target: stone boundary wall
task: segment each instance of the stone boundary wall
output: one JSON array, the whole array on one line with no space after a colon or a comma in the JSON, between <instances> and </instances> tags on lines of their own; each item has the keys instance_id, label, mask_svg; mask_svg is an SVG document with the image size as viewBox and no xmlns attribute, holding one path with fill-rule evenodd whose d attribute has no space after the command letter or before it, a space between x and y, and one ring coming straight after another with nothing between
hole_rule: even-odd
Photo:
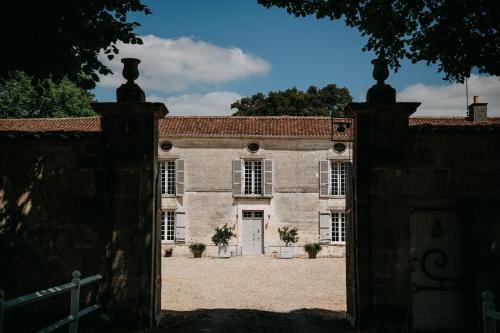
<instances>
[{"instance_id":1,"label":"stone boundary wall","mask_svg":"<svg viewBox=\"0 0 500 333\"><path fill-rule=\"evenodd\" d=\"M0 288L4 290L7 299L61 284L70 281L73 270L79 269L83 277L98 274L108 275L110 229L105 220L106 208L102 199L106 186L106 180L102 166L102 139L100 134L82 135L67 133L64 137L53 135L0 136L1 161L0 166L0 268ZM61 297L28 307L24 310L36 314L42 309L50 309L49 318L61 318L61 314L67 314L67 297ZM97 288L82 288L83 304L96 301ZM43 328L44 322L38 319L19 321L37 328ZM7 326L11 321L11 312L6 314ZM17 325L15 331L23 331ZM12 316L20 311L12 311Z\"/></svg>"}]
</instances>

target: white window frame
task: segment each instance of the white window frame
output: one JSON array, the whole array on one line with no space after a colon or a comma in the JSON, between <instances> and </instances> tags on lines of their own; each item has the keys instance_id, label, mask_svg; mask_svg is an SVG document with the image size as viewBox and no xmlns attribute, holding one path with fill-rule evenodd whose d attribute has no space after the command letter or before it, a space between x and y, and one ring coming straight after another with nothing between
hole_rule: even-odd
<instances>
[{"instance_id":1,"label":"white window frame","mask_svg":"<svg viewBox=\"0 0 500 333\"><path fill-rule=\"evenodd\" d=\"M347 190L347 182L348 162L335 160L330 160L329 167L329 193L330 197L337 198L345 198Z\"/></svg>"},{"instance_id":2,"label":"white window frame","mask_svg":"<svg viewBox=\"0 0 500 333\"><path fill-rule=\"evenodd\" d=\"M176 169L175 160L160 160L160 179L161 193L162 197L176 197ZM171 172L171 174L168 174L169 169Z\"/></svg>"},{"instance_id":3,"label":"white window frame","mask_svg":"<svg viewBox=\"0 0 500 333\"><path fill-rule=\"evenodd\" d=\"M346 236L346 211L332 211L331 214L330 232L331 238L331 244L345 245L346 241L345 242ZM339 240L334 240L335 237Z\"/></svg>"},{"instance_id":4,"label":"white window frame","mask_svg":"<svg viewBox=\"0 0 500 333\"><path fill-rule=\"evenodd\" d=\"M163 210L161 213L161 226L160 233L161 243L175 243L175 231L176 219L176 215L174 210ZM169 226L167 219L171 214L171 226Z\"/></svg>"},{"instance_id":5,"label":"white window frame","mask_svg":"<svg viewBox=\"0 0 500 333\"><path fill-rule=\"evenodd\" d=\"M242 192L243 196L250 197L260 197L264 195L263 181L264 171L263 169L264 165L263 160L259 159L244 159L242 162ZM251 163L253 166L250 173L251 178L250 182L251 186L250 193L246 193L247 191L247 169L246 167L247 163ZM260 163L260 175L256 172L255 163ZM257 188L258 183L259 193L255 193Z\"/></svg>"}]
</instances>

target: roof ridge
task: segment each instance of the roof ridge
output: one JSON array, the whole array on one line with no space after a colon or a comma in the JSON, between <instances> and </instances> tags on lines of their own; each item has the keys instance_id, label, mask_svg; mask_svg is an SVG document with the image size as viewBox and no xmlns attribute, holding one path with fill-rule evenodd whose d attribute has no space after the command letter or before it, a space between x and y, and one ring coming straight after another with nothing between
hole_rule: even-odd
<instances>
[{"instance_id":1,"label":"roof ridge","mask_svg":"<svg viewBox=\"0 0 500 333\"><path fill-rule=\"evenodd\" d=\"M227 119L332 119L328 116L226 116L204 115L173 115L171 116L167 116L161 119L177 118L184 119L190 118L209 119L214 119L218 118ZM335 119L347 119L349 120L353 118L347 117L332 117Z\"/></svg>"},{"instance_id":2,"label":"roof ridge","mask_svg":"<svg viewBox=\"0 0 500 333\"><path fill-rule=\"evenodd\" d=\"M96 119L100 119L101 117L97 115L98 116L80 117L47 117L27 118L4 118L0 119L0 121L27 121L25 120L34 121L45 121L50 120L48 121L59 120L75 120L75 119L79 120Z\"/></svg>"}]
</instances>

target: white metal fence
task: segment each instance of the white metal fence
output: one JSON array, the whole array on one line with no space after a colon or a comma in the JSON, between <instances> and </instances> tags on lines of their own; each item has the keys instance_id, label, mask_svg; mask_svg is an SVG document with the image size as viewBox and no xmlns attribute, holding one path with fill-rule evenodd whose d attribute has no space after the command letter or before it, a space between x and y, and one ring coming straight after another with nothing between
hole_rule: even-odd
<instances>
[{"instance_id":1,"label":"white metal fence","mask_svg":"<svg viewBox=\"0 0 500 333\"><path fill-rule=\"evenodd\" d=\"M484 333L496 333L497 321L500 321L500 312L496 311L495 312L494 295L490 290L485 290L482 294L482 311L483 321Z\"/></svg>"},{"instance_id":2,"label":"white metal fence","mask_svg":"<svg viewBox=\"0 0 500 333\"><path fill-rule=\"evenodd\" d=\"M92 305L80 310L79 308L80 294L80 288L87 285L94 283L102 279L102 275L97 275L81 279L80 278L81 275L79 271L74 271L72 274L72 278L71 282L61 285L32 293L9 300L5 300L4 292L0 289L0 333L4 333L4 312L27 304L47 299L66 292L70 292L70 312L68 316L38 331L38 333L44 333L49 332L68 324L70 333L78 333L78 319L99 308L101 306L97 304Z\"/></svg>"}]
</instances>

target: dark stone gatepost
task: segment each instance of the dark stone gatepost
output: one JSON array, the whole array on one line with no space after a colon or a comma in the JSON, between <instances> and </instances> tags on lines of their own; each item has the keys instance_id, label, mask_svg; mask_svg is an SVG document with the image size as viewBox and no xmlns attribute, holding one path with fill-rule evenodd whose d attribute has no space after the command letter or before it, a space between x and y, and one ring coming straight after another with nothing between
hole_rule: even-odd
<instances>
[{"instance_id":1,"label":"dark stone gatepost","mask_svg":"<svg viewBox=\"0 0 500 333\"><path fill-rule=\"evenodd\" d=\"M354 135L355 209L348 234L349 254L348 275L357 277L348 281L348 311L350 319L358 326L376 326L381 323L391 323L401 327L409 326L411 319L411 282L409 220L409 204L407 196L401 193L403 170L407 160L409 117L421 103L397 103L395 89L383 82L388 76L387 64L382 60L374 60L374 77L378 83L368 90L366 103L351 103L346 109L353 118Z\"/></svg>"},{"instance_id":2,"label":"dark stone gatepost","mask_svg":"<svg viewBox=\"0 0 500 333\"><path fill-rule=\"evenodd\" d=\"M117 103L97 103L93 105L96 112L100 114L104 147L104 166L106 178L106 191L102 195L106 205L110 208L105 218L110 240L107 245L108 271L104 272L105 280L105 311L109 314L113 325L154 326L159 316L161 297L161 279L159 227L159 196L157 184L158 172L157 165L158 129L158 119L169 113L163 103L146 103L142 89L134 81L138 76L139 59L122 59L124 66L123 75L128 81L117 89Z\"/></svg>"}]
</instances>

